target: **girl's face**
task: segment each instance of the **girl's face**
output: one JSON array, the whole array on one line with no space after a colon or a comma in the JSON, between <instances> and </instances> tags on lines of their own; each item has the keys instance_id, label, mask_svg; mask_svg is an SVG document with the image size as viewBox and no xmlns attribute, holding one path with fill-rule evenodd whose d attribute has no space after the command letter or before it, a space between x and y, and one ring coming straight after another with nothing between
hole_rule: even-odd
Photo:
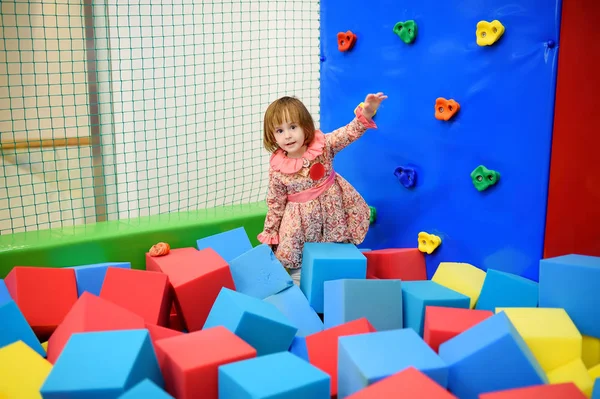
<instances>
[{"instance_id":1,"label":"girl's face","mask_svg":"<svg viewBox=\"0 0 600 399\"><path fill-rule=\"evenodd\" d=\"M286 121L275 127L274 136L277 144L282 150L286 152L288 157L293 158L301 158L306 149L304 145L305 139L305 135L303 129L298 123L290 122L286 120Z\"/></svg>"}]
</instances>

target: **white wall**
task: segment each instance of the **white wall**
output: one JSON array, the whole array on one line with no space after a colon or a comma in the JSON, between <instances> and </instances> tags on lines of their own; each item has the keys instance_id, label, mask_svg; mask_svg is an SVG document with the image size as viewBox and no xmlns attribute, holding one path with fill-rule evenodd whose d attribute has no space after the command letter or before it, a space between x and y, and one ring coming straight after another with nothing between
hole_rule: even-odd
<instances>
[{"instance_id":1,"label":"white wall","mask_svg":"<svg viewBox=\"0 0 600 399\"><path fill-rule=\"evenodd\" d=\"M94 5L98 69L101 135L109 220L265 200L269 154L262 148L262 116L268 104L281 95L296 95L304 101L319 125L319 4L317 0L203 0L136 1L130 0L95 0ZM20 16L14 24L32 33L35 39L14 38L13 47L24 41L35 44L31 49L16 51L20 59L30 57L29 68L36 72L31 83L31 104L8 96L5 81L12 91L14 79L29 79L20 69L6 70L20 62L12 61L6 38L0 40L0 133L3 140L15 134L40 136L89 135L89 126L84 63L82 0L58 0L42 4L2 0L2 30L7 31L11 5ZM91 155L88 147L54 150L26 150L16 157L0 156L0 234L49 227L52 222L77 224L95 219L91 172ZM41 100L48 103L48 127L30 128L41 116L30 113L39 106ZM47 42L48 26L40 30L42 21L56 21L55 38ZM29 54L46 54L62 61L56 64ZM27 16L26 5L40 16ZM47 71L37 72L45 64ZM55 104L61 112L53 112ZM66 12L67 17L55 17Z\"/></svg>"}]
</instances>

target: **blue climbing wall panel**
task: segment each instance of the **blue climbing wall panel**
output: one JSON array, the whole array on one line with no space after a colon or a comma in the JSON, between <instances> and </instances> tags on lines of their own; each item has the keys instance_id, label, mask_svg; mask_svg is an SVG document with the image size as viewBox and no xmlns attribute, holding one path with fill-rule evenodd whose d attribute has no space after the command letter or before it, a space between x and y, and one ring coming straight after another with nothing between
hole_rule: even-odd
<instances>
[{"instance_id":1,"label":"blue climbing wall panel","mask_svg":"<svg viewBox=\"0 0 600 399\"><path fill-rule=\"evenodd\" d=\"M359 140L340 153L335 162L335 169L353 184L370 204L377 208L377 219L361 248L417 247L417 233L424 231L440 236L443 244L431 255L426 255L429 277L441 261L467 262L484 269L493 268L538 279L538 261L542 257L559 38L561 5L559 0L468 0L449 2L433 0L409 1L373 1L367 6L363 0L321 0L321 41L322 51L320 128L327 133L353 119L353 111L368 93L382 91L388 95L375 117L379 130L370 130ZM491 21L497 19L505 26L505 33L493 46L479 47L476 42L476 24L482 20ZM475 189L469 174L480 164L501 173L500 181L490 189L480 192ZM438 96L456 100L460 105L460 112L447 123L434 118L434 104ZM417 39L410 45L403 42L392 30L397 21L415 20L418 26ZM400 184L393 172L399 166L412 166L417 170L417 185L409 190ZM349 52L339 52L336 33L348 30L357 34L357 42Z\"/></svg>"}]
</instances>

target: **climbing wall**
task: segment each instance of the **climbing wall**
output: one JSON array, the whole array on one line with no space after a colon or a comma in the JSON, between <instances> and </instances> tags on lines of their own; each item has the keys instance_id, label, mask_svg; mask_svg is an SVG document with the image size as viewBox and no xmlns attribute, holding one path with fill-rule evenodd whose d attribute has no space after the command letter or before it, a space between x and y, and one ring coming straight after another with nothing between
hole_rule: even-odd
<instances>
[{"instance_id":1,"label":"climbing wall","mask_svg":"<svg viewBox=\"0 0 600 399\"><path fill-rule=\"evenodd\" d=\"M338 155L334 167L358 189L370 205L377 209L377 219L361 248L417 247L419 231L439 236L443 243L427 258L428 276L432 275L440 261L468 262L483 269L493 268L519 274L537 280L539 260L542 256L546 207L561 6L560 0L522 0L517 3L505 0L442 2L430 0L419 2L373 2L366 9L361 1L322 0L321 5L321 130L328 132L351 121L355 107L371 92L382 91L388 95L375 117L379 129L368 131L365 136ZM500 175L489 174L496 183L479 192L470 174L480 165ZM455 101L460 108L448 121L435 118L437 98ZM479 21L496 21L502 25L486 26L486 41L505 31L492 45L478 45L476 32ZM356 42L347 52L338 50L338 33L348 31L356 35ZM406 35L397 22L416 21L416 35L413 42ZM416 185L408 188L403 184L414 170ZM446 115L450 109L441 99ZM397 173L399 166L409 173Z\"/></svg>"}]
</instances>

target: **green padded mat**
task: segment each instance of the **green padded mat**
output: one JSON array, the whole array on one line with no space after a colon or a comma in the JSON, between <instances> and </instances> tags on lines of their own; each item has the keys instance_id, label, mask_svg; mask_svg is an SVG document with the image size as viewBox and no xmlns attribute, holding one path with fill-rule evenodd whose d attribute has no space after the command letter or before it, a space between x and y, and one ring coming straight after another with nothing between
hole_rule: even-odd
<instances>
[{"instance_id":1,"label":"green padded mat","mask_svg":"<svg viewBox=\"0 0 600 399\"><path fill-rule=\"evenodd\" d=\"M256 203L213 208L195 211L174 213L61 228L12 234L0 236L0 278L4 278L14 266L34 266L63 267L108 262L130 262L133 269L145 269L145 254L151 246L161 241L169 243L172 248L195 247L197 239L243 226L254 246L259 243L256 236L262 231L267 208L263 201Z\"/></svg>"}]
</instances>

